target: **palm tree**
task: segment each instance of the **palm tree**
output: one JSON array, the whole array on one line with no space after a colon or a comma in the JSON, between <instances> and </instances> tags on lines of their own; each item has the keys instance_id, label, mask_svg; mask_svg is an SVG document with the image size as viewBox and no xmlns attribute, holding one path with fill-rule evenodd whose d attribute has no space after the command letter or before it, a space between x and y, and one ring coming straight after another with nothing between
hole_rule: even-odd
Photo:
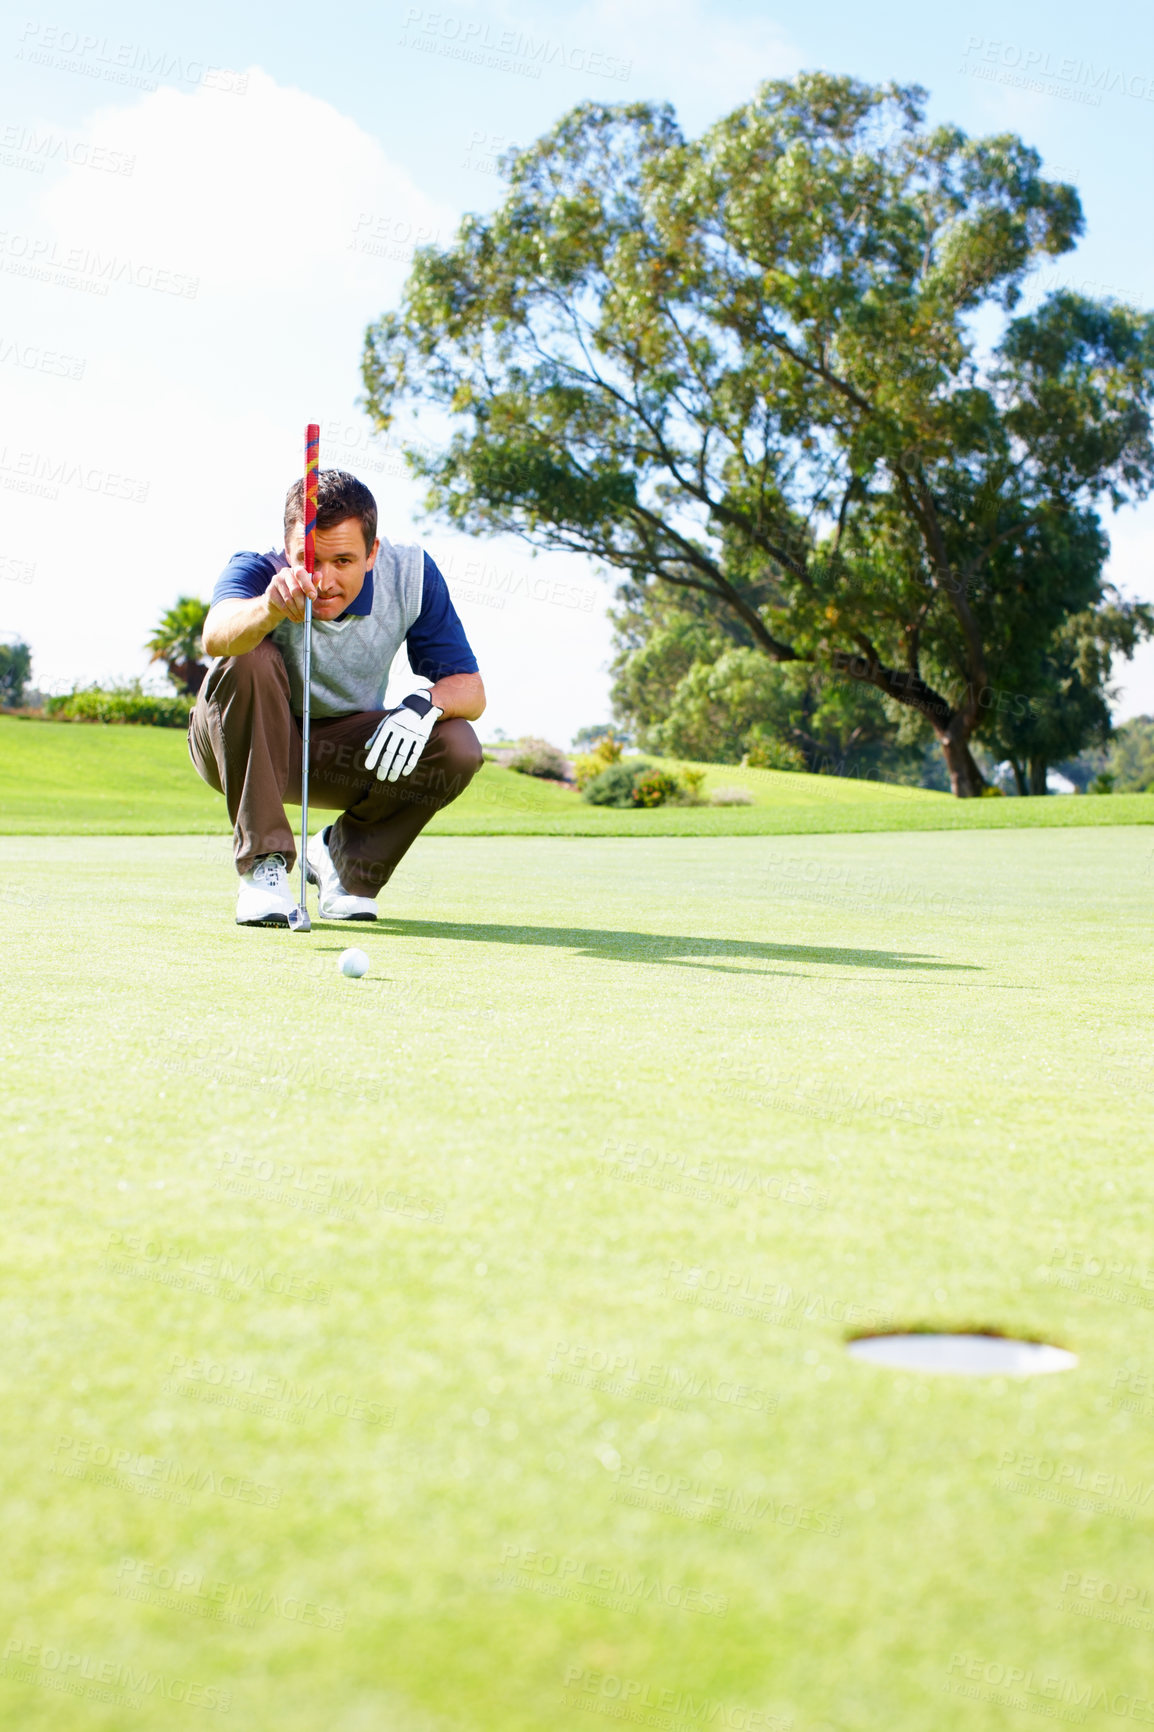
<instances>
[{"instance_id":1,"label":"palm tree","mask_svg":"<svg viewBox=\"0 0 1154 1732\"><path fill-rule=\"evenodd\" d=\"M209 609L208 603L189 596L181 596L171 608L164 613L146 647L152 652L152 661L164 661L171 682L180 690L196 696L208 672L208 666L199 659L203 653L201 634Z\"/></svg>"}]
</instances>

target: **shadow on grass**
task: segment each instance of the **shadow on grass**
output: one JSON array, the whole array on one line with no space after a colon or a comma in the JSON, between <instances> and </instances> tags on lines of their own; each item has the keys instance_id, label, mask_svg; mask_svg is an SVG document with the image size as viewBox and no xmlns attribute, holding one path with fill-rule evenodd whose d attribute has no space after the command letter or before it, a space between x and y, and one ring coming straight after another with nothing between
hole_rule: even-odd
<instances>
[{"instance_id":1,"label":"shadow on grass","mask_svg":"<svg viewBox=\"0 0 1154 1732\"><path fill-rule=\"evenodd\" d=\"M430 938L448 941L551 947L575 951L578 955L597 959L677 965L718 971L748 973L747 969L733 968L733 963L766 962L806 963L897 970L982 972L976 965L944 963L918 954L869 949L795 945L766 942L647 933L627 930L544 927L387 919L365 932L367 938L374 932L390 938Z\"/></svg>"}]
</instances>

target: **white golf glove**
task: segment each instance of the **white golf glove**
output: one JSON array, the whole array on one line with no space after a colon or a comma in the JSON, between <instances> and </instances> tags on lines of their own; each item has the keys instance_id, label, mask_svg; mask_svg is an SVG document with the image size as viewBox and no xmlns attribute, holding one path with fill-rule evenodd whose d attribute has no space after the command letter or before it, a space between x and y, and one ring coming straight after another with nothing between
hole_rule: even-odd
<instances>
[{"instance_id":1,"label":"white golf glove","mask_svg":"<svg viewBox=\"0 0 1154 1732\"><path fill-rule=\"evenodd\" d=\"M372 736L366 748L366 769L375 770L378 780L396 781L403 775L409 775L416 766L434 725L443 713L424 692L415 692L404 699L401 705L386 715Z\"/></svg>"}]
</instances>

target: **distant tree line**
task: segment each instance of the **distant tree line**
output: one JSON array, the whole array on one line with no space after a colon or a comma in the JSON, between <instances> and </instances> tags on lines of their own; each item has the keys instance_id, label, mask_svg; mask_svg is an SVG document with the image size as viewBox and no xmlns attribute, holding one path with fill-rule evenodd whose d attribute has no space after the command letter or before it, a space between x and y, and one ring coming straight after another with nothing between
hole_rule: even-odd
<instances>
[{"instance_id":1,"label":"distant tree line","mask_svg":"<svg viewBox=\"0 0 1154 1732\"><path fill-rule=\"evenodd\" d=\"M209 604L184 595L162 615L147 645L153 662L162 661L178 696L171 698L144 692L139 679L109 687L98 684L74 686L71 692L51 695L45 700L42 693L31 694L31 647L22 640L0 645L0 706L20 709L32 695L48 716L63 720L141 723L146 725L183 726L187 721L190 699L194 699L208 671L200 639Z\"/></svg>"}]
</instances>

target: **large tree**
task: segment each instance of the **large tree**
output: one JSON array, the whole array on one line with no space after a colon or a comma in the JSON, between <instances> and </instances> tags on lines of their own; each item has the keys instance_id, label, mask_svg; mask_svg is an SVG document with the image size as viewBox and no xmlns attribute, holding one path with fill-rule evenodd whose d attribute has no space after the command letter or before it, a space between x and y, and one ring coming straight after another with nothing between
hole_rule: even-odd
<instances>
[{"instance_id":1,"label":"large tree","mask_svg":"<svg viewBox=\"0 0 1154 1732\"><path fill-rule=\"evenodd\" d=\"M434 407L446 437L411 451L411 468L429 481L429 506L467 532L516 532L539 546L587 553L636 581L693 590L744 626L757 650L778 662L813 661L924 715L940 742L955 792L976 795L984 786L969 741L989 725L990 693L1021 692L1020 669L1037 666L1070 617L1100 608L1106 542L1096 508L1145 496L1154 472L1149 423L1154 319L1063 292L1011 319L1032 265L1071 249L1083 225L1075 189L1043 178L1038 154L1011 135L972 140L955 127L924 127L924 91L810 73L770 84L696 140L686 140L667 106L583 104L508 164L509 193L492 216L467 216L452 247L419 251L400 308L369 327L364 358L367 408L382 430L405 408ZM1001 316L1000 340L990 349L987 309Z\"/></svg>"},{"instance_id":2,"label":"large tree","mask_svg":"<svg viewBox=\"0 0 1154 1732\"><path fill-rule=\"evenodd\" d=\"M1087 747L1103 747L1112 735L1109 680L1112 660L1117 654L1130 658L1140 638L1154 631L1154 614L1146 603L1123 603L1108 585L1104 601L1091 612L1071 615L1047 645L1026 645L1037 655L1039 665L1021 668L1017 683L1024 689L993 705L986 736L993 753L1011 764L1020 795L1047 793L1047 767L1078 756Z\"/></svg>"}]
</instances>

